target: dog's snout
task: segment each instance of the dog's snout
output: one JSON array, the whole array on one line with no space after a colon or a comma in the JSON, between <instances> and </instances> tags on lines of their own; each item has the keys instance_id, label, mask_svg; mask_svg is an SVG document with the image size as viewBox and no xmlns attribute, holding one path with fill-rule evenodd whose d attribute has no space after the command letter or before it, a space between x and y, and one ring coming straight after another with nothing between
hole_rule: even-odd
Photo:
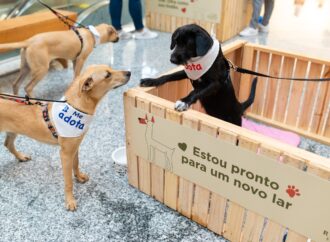
<instances>
[{"instance_id":1,"label":"dog's snout","mask_svg":"<svg viewBox=\"0 0 330 242\"><path fill-rule=\"evenodd\" d=\"M115 43L119 41L119 37L117 37L113 42Z\"/></svg>"},{"instance_id":2,"label":"dog's snout","mask_svg":"<svg viewBox=\"0 0 330 242\"><path fill-rule=\"evenodd\" d=\"M178 58L176 56L172 55L171 54L170 61L170 62L174 64L178 64Z\"/></svg>"}]
</instances>

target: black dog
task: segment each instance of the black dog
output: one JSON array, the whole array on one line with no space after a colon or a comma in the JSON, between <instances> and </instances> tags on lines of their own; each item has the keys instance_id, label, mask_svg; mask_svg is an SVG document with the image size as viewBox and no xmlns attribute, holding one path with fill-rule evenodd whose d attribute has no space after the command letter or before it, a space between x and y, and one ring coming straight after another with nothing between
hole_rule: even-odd
<instances>
[{"instance_id":1,"label":"black dog","mask_svg":"<svg viewBox=\"0 0 330 242\"><path fill-rule=\"evenodd\" d=\"M249 97L243 104L237 101L230 77L230 67L228 62L222 52L219 42L211 38L207 31L195 24L191 24L180 27L173 33L170 47L173 51L170 61L175 64L185 66L185 70L180 71L167 75L162 76L158 78L147 78L141 80L141 86L158 86L170 81L174 81L189 78L194 88L187 96L176 102L175 109L179 111L187 110L191 104L195 103L199 99L207 114L234 124L241 126L241 117L246 109L253 103L256 89L257 78L254 79L251 88ZM198 60L205 57L210 58L205 62L209 62L208 66L204 63L199 63Z\"/></svg>"}]
</instances>

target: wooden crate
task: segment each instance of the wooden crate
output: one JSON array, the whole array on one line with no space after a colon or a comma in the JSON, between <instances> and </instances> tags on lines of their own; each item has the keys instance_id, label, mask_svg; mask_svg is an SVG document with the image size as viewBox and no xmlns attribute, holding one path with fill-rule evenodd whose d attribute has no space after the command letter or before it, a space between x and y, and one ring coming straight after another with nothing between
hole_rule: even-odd
<instances>
[{"instance_id":1,"label":"wooden crate","mask_svg":"<svg viewBox=\"0 0 330 242\"><path fill-rule=\"evenodd\" d=\"M289 242L307 241L308 237L304 232L299 233L287 226L285 221L272 220L264 214L244 206L244 201L231 200L206 186L201 181L178 175L165 167L140 155L133 141L136 137L131 114L134 109L143 110L157 119L162 119L194 132L210 135L210 142L214 143L216 138L220 144L228 144L238 150L249 151L251 155L279 164L282 168L306 174L312 174L313 179L318 179L326 184L328 191L330 191L330 160L301 149L293 147L243 128L222 121L206 115L199 104L195 104L192 109L180 113L173 110L174 102L188 93L192 89L189 80L168 83L157 88L134 88L127 91L124 96L128 166L128 180L131 185L189 218L232 241L282 241L285 236ZM269 124L297 132L303 135L323 142L329 145L330 128L329 123L330 92L329 83L281 81L259 78L256 100L247 113L248 116ZM329 74L330 62L304 56L279 51L261 46L239 41L226 46L223 50L226 57L239 66L263 72L267 74L297 77L323 77ZM252 77L232 72L231 73L237 96L243 101L249 93ZM328 228L323 231L325 242L330 232ZM314 221L304 221L309 225ZM326 217L330 217L328 209Z\"/></svg>"},{"instance_id":2,"label":"wooden crate","mask_svg":"<svg viewBox=\"0 0 330 242\"><path fill-rule=\"evenodd\" d=\"M168 13L157 12L150 7L153 0L146 0L146 12L145 17L147 26L152 29L168 32L174 32L175 29L181 26L186 24L195 23L201 26L206 29L210 34L213 30L217 37L220 41L224 41L229 39L236 35L248 25L252 15L252 0L218 0L221 6L219 10L220 16L220 20L215 22L213 21L201 20L197 18L192 18L185 17L185 14L173 16Z\"/></svg>"},{"instance_id":3,"label":"wooden crate","mask_svg":"<svg viewBox=\"0 0 330 242\"><path fill-rule=\"evenodd\" d=\"M24 16L17 17L12 19L4 20L0 20L0 43L4 43L17 42L25 40L39 33L52 31L69 30L68 26L58 19L58 17L49 11L43 11L32 14ZM60 10L60 13L74 20L77 18L77 14L73 12Z\"/></svg>"}]
</instances>

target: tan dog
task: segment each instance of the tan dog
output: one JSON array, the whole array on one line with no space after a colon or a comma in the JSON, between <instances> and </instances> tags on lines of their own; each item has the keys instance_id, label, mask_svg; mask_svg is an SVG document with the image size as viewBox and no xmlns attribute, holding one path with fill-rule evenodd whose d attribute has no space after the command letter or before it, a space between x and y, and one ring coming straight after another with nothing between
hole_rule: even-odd
<instances>
[{"instance_id":1,"label":"tan dog","mask_svg":"<svg viewBox=\"0 0 330 242\"><path fill-rule=\"evenodd\" d=\"M0 50L9 50L21 48L21 65L19 74L13 85L13 93L17 94L20 86L24 79L31 73L31 79L25 87L27 95L31 96L33 88L48 72L50 62L55 59L61 60L62 65L64 64L63 59L73 60L74 70L74 76L77 77L80 73L85 61L94 48L95 42L94 36L90 30L83 28L79 28L78 31L82 38L83 46L77 34L72 30L41 33L34 36L25 41L5 44L0 44ZM95 27L100 36L100 43L113 42L117 42L119 39L116 30L111 25L101 24Z\"/></svg>"},{"instance_id":2,"label":"tan dog","mask_svg":"<svg viewBox=\"0 0 330 242\"><path fill-rule=\"evenodd\" d=\"M39 105L27 105L8 100L0 99L0 131L8 132L5 141L5 145L8 149L18 160L27 161L30 157L17 151L14 145L15 137L19 134L27 136L39 141L50 144L59 145L65 185L65 198L67 210L75 210L77 206L73 195L72 170L78 182L84 183L89 179L87 175L79 171L78 149L80 144L84 137L84 134L78 137L72 138L65 138L60 136L56 139L53 135L43 117L43 107ZM98 103L103 96L110 90L127 83L130 77L131 73L127 71L115 71L106 65L90 66L82 75L78 76L66 91L65 96L68 104L83 113L90 115L94 114ZM53 103L48 104L49 113L51 114ZM54 116L49 119L54 121Z\"/></svg>"}]
</instances>

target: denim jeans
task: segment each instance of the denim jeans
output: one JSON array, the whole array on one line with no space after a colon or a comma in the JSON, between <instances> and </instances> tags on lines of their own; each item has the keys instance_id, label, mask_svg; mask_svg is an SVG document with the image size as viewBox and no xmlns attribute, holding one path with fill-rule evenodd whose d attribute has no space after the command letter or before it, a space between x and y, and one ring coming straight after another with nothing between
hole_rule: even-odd
<instances>
[{"instance_id":1,"label":"denim jeans","mask_svg":"<svg viewBox=\"0 0 330 242\"><path fill-rule=\"evenodd\" d=\"M140 30L144 28L142 14L142 9L141 0L129 0L129 12L133 21L136 30ZM121 24L122 8L123 1L121 0L110 0L109 9L109 11L112 23L116 30L121 30L122 28Z\"/></svg>"},{"instance_id":2,"label":"denim jeans","mask_svg":"<svg viewBox=\"0 0 330 242\"><path fill-rule=\"evenodd\" d=\"M260 15L263 2L264 2L265 6L264 17L263 15L262 25L267 26L269 23L270 18L272 14L274 6L274 0L253 0L253 11L252 18L250 22L250 27L257 29L258 27L258 20Z\"/></svg>"}]
</instances>

